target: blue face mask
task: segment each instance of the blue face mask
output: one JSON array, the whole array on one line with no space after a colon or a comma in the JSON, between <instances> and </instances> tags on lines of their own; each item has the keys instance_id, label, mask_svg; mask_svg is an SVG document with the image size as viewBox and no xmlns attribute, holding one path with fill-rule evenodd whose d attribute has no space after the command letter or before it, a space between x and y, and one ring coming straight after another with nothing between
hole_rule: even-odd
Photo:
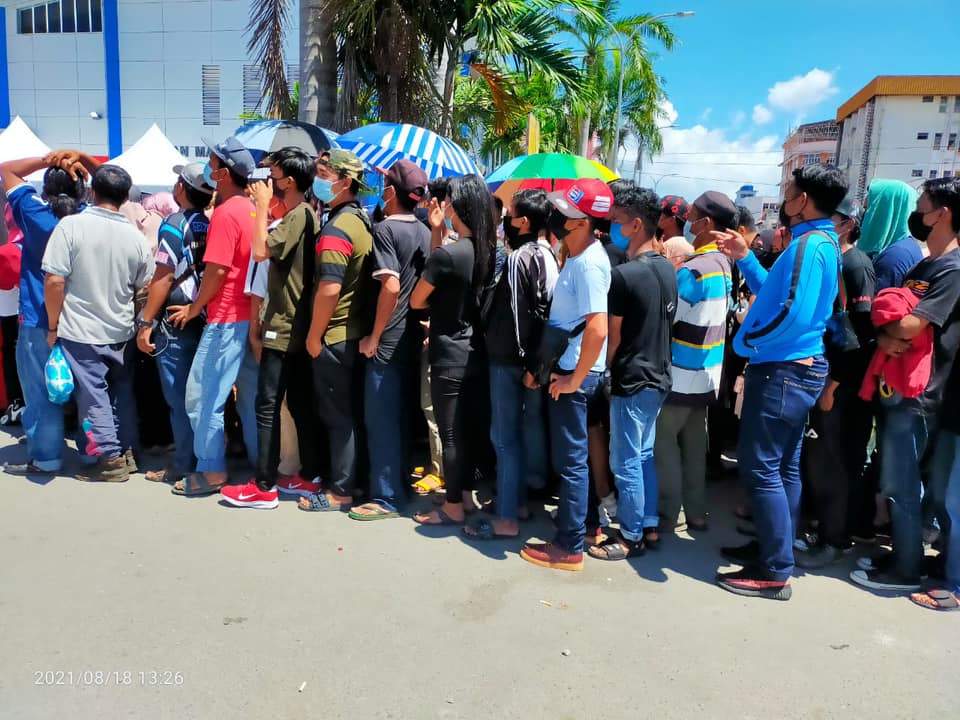
<instances>
[{"instance_id":1,"label":"blue face mask","mask_svg":"<svg viewBox=\"0 0 960 720\"><path fill-rule=\"evenodd\" d=\"M217 187L217 182L213 179L212 174L212 169L208 163L204 166L203 173L203 177L205 181L210 187L215 188Z\"/></svg>"},{"instance_id":2,"label":"blue face mask","mask_svg":"<svg viewBox=\"0 0 960 720\"><path fill-rule=\"evenodd\" d=\"M612 223L610 230L610 238L612 243L621 250L626 251L630 243L630 239L623 234L622 225L617 223Z\"/></svg>"},{"instance_id":3,"label":"blue face mask","mask_svg":"<svg viewBox=\"0 0 960 720\"><path fill-rule=\"evenodd\" d=\"M325 204L329 203L335 196L333 192L333 185L331 181L325 180L315 176L312 186L312 191L317 200Z\"/></svg>"},{"instance_id":4,"label":"blue face mask","mask_svg":"<svg viewBox=\"0 0 960 720\"><path fill-rule=\"evenodd\" d=\"M683 233L684 237L689 243L694 244L697 236L694 233L692 229L693 225L690 220L687 220L684 225Z\"/></svg>"}]
</instances>

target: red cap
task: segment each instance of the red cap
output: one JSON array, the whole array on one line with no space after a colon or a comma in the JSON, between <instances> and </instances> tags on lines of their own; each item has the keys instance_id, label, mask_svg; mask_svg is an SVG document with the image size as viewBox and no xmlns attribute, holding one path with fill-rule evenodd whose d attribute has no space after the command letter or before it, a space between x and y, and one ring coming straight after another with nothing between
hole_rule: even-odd
<instances>
[{"instance_id":1,"label":"red cap","mask_svg":"<svg viewBox=\"0 0 960 720\"><path fill-rule=\"evenodd\" d=\"M614 203L612 191L606 183L598 179L589 178L576 180L567 190L555 192L548 194L548 199L562 214L569 218L580 219L590 216L594 218L603 219L607 217Z\"/></svg>"}]
</instances>

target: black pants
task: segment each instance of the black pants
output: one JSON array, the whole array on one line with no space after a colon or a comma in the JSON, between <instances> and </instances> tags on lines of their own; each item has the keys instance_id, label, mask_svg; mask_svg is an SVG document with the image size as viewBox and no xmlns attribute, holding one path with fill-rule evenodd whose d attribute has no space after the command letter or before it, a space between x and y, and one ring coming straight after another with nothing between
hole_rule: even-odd
<instances>
[{"instance_id":1,"label":"black pants","mask_svg":"<svg viewBox=\"0 0 960 720\"><path fill-rule=\"evenodd\" d=\"M137 400L137 417L140 446L146 448L173 444L173 436L170 420L169 408L163 395L155 359L137 348L133 342L133 381L134 393Z\"/></svg>"},{"instance_id":2,"label":"black pants","mask_svg":"<svg viewBox=\"0 0 960 720\"><path fill-rule=\"evenodd\" d=\"M16 315L0 318L0 332L2 336L3 379L5 385L8 405L16 401L23 403L23 397L16 365L16 348L19 332L19 317Z\"/></svg>"},{"instance_id":3,"label":"black pants","mask_svg":"<svg viewBox=\"0 0 960 720\"><path fill-rule=\"evenodd\" d=\"M835 392L833 409L829 412L822 412L817 405L812 409L804 448L805 460L806 487L812 491L814 512L819 521L819 534L821 541L836 547L844 547L849 541L850 534L859 532L862 527L872 527L874 500L864 476L867 449L873 426L873 407L857 397L857 388L840 385Z\"/></svg>"},{"instance_id":4,"label":"black pants","mask_svg":"<svg viewBox=\"0 0 960 720\"><path fill-rule=\"evenodd\" d=\"M288 408L298 430L298 443L302 476L310 481L319 474L318 452L310 430L316 427L316 418L310 357L303 351L289 353L264 347L259 366L256 411L258 442L258 456L256 472L257 485L264 489L270 489L276 484L281 442L280 434L282 401L286 398Z\"/></svg>"},{"instance_id":5,"label":"black pants","mask_svg":"<svg viewBox=\"0 0 960 720\"><path fill-rule=\"evenodd\" d=\"M363 447L357 423L362 422L362 384L359 380L358 341L351 340L331 345L324 345L320 355L313 360L313 376L318 422L326 431L329 446L330 480L333 491L339 495L352 495L356 482L359 448Z\"/></svg>"},{"instance_id":6,"label":"black pants","mask_svg":"<svg viewBox=\"0 0 960 720\"><path fill-rule=\"evenodd\" d=\"M478 365L466 367L431 367L431 393L442 447L446 501L453 503L462 502L462 492L473 490L477 471L485 469L490 442L489 437L489 411L483 411L489 404L488 381L484 382L485 369Z\"/></svg>"}]
</instances>

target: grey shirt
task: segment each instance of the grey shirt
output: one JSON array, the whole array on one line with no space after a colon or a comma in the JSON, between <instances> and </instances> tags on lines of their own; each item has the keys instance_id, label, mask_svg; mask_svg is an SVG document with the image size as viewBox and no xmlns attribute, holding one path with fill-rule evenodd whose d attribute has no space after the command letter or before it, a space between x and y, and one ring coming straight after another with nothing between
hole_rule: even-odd
<instances>
[{"instance_id":1,"label":"grey shirt","mask_svg":"<svg viewBox=\"0 0 960 720\"><path fill-rule=\"evenodd\" d=\"M65 299L58 327L58 336L77 342L98 345L126 342L134 335L134 295L153 277L154 261L143 234L121 214L99 207L89 207L80 213L63 218L57 225L50 237L42 261L42 270L48 274L60 275L66 278Z\"/></svg>"}]
</instances>

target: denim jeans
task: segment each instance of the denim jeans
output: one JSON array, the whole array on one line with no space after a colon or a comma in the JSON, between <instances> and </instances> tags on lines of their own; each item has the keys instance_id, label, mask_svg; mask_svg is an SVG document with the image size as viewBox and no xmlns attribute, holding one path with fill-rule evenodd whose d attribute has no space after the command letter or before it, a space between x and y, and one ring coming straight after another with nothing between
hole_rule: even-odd
<instances>
[{"instance_id":1,"label":"denim jeans","mask_svg":"<svg viewBox=\"0 0 960 720\"><path fill-rule=\"evenodd\" d=\"M368 360L365 367L364 414L368 440L368 449L370 468L370 495L372 499L383 501L399 509L406 500L405 480L409 442L409 409L407 400L411 383L417 381L414 366L400 362L396 357L387 363L374 359Z\"/></svg>"},{"instance_id":2,"label":"denim jeans","mask_svg":"<svg viewBox=\"0 0 960 720\"><path fill-rule=\"evenodd\" d=\"M656 528L659 524L657 475L654 459L657 419L666 395L663 390L648 388L628 396L612 395L610 413L610 463L619 493L617 514L621 533L625 539L636 542L642 540L644 528Z\"/></svg>"},{"instance_id":3,"label":"denim jeans","mask_svg":"<svg viewBox=\"0 0 960 720\"><path fill-rule=\"evenodd\" d=\"M747 366L738 451L740 478L750 494L760 550L760 568L774 581L785 581L791 576L794 566L793 543L797 527L801 493L799 467L803 435L808 414L825 386L827 363L818 356L810 367L793 361L753 364Z\"/></svg>"},{"instance_id":4,"label":"denim jeans","mask_svg":"<svg viewBox=\"0 0 960 720\"><path fill-rule=\"evenodd\" d=\"M17 367L26 406L21 420L27 440L27 449L29 460L42 470L55 472L60 470L62 462L61 457L64 440L63 407L49 402L45 381L44 367L49 357L50 349L47 343L48 331L43 328L21 327L16 351Z\"/></svg>"},{"instance_id":5,"label":"denim jeans","mask_svg":"<svg viewBox=\"0 0 960 720\"><path fill-rule=\"evenodd\" d=\"M162 392L170 411L170 420L175 446L172 469L177 475L192 472L195 467L194 444L194 434L186 411L185 398L187 381L203 328L200 323L190 323L185 329L167 328L169 339L165 350L155 357Z\"/></svg>"},{"instance_id":6,"label":"denim jeans","mask_svg":"<svg viewBox=\"0 0 960 720\"><path fill-rule=\"evenodd\" d=\"M946 539L945 550L946 556L945 575L948 589L956 593L960 593L960 436L942 429L938 435L936 451L930 483L930 492L936 504L942 503L945 509L946 527L941 527L942 536Z\"/></svg>"},{"instance_id":7,"label":"denim jeans","mask_svg":"<svg viewBox=\"0 0 960 720\"><path fill-rule=\"evenodd\" d=\"M516 521L518 517L518 508L526 503L528 486L545 487L547 478L547 449L545 420L543 415L544 389L527 389L522 382L524 370L521 366L491 365L489 369L490 379L491 417L490 435L496 454L497 496L497 517Z\"/></svg>"},{"instance_id":8,"label":"denim jeans","mask_svg":"<svg viewBox=\"0 0 960 720\"><path fill-rule=\"evenodd\" d=\"M560 478L557 529L554 543L567 552L578 553L583 551L589 490L587 415L587 407L595 394L602 391L602 375L598 372L590 372L576 392L562 395L555 401L551 399L547 401L552 463Z\"/></svg>"},{"instance_id":9,"label":"denim jeans","mask_svg":"<svg viewBox=\"0 0 960 720\"><path fill-rule=\"evenodd\" d=\"M185 394L185 406L194 434L194 451L197 461L197 472L226 472L224 429L224 407L244 361L244 355L249 354L247 337L249 324L246 320L241 322L208 324L204 329L188 377ZM253 437L253 452L256 452L256 434L255 417L251 411L249 434ZM248 424L240 410L246 437Z\"/></svg>"},{"instance_id":10,"label":"denim jeans","mask_svg":"<svg viewBox=\"0 0 960 720\"><path fill-rule=\"evenodd\" d=\"M236 408L241 424L241 430L248 461L255 468L258 460L259 446L256 409L258 386L259 366L248 341L244 341L245 349L235 384L237 392L236 397Z\"/></svg>"},{"instance_id":11,"label":"denim jeans","mask_svg":"<svg viewBox=\"0 0 960 720\"><path fill-rule=\"evenodd\" d=\"M880 482L881 494L889 500L895 567L898 574L905 578L916 579L920 577L923 553L921 499L923 490L920 465L934 430L933 424L914 402L905 401L897 404L881 403L883 418L883 437L881 447Z\"/></svg>"}]
</instances>

